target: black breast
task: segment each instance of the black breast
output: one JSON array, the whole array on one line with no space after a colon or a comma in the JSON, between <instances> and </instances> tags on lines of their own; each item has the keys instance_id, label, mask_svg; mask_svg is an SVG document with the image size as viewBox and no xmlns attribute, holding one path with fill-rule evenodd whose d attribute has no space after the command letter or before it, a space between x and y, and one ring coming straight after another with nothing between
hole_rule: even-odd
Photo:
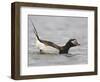
<instances>
[{"instance_id":1,"label":"black breast","mask_svg":"<svg viewBox=\"0 0 100 82\"><path fill-rule=\"evenodd\" d=\"M65 54L66 53L67 55L68 51L69 50L61 50L60 49L59 54Z\"/></svg>"},{"instance_id":2,"label":"black breast","mask_svg":"<svg viewBox=\"0 0 100 82\"><path fill-rule=\"evenodd\" d=\"M60 48L59 53L60 54L65 54L66 53L67 55L70 48L70 46L68 45L66 46L64 46Z\"/></svg>"}]
</instances>

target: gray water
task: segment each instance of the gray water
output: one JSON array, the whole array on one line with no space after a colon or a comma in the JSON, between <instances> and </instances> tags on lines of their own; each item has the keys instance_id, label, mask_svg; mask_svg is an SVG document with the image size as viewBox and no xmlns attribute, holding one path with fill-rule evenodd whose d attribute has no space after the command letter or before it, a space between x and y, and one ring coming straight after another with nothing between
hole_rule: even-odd
<instances>
[{"instance_id":1,"label":"gray water","mask_svg":"<svg viewBox=\"0 0 100 82\"><path fill-rule=\"evenodd\" d=\"M64 16L66 17L60 16L43 16L33 15L29 15L28 18L28 66L42 66L59 65L68 65L83 64L87 64L88 62L88 35L87 37L88 33L88 18L86 17L72 17ZM74 47L69 50L69 54L60 54L56 53L48 54L41 54L40 55L39 50L35 45L35 34L34 34L32 25L30 19L32 20L36 28L41 39L42 39L46 40L51 41L59 45L64 45L69 39L73 38L77 39L77 40L80 44L80 46Z\"/></svg>"}]
</instances>

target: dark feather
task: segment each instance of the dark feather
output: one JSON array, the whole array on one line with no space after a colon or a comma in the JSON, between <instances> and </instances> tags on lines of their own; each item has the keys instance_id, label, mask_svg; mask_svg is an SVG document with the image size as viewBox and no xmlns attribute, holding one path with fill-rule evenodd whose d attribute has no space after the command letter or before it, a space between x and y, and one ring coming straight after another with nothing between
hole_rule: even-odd
<instances>
[{"instance_id":1,"label":"dark feather","mask_svg":"<svg viewBox=\"0 0 100 82\"><path fill-rule=\"evenodd\" d=\"M41 42L48 46L50 46L60 50L61 48L61 47L52 42L44 40L40 40Z\"/></svg>"}]
</instances>

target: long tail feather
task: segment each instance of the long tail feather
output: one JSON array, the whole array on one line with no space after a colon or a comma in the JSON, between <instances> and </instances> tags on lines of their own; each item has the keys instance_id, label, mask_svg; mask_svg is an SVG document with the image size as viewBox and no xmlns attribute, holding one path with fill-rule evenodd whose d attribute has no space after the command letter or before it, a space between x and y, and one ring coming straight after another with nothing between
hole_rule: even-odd
<instances>
[{"instance_id":1,"label":"long tail feather","mask_svg":"<svg viewBox=\"0 0 100 82\"><path fill-rule=\"evenodd\" d=\"M30 20L34 29L33 30L38 40L40 40L39 35L38 37L38 33L36 29L34 24L30 18Z\"/></svg>"}]
</instances>

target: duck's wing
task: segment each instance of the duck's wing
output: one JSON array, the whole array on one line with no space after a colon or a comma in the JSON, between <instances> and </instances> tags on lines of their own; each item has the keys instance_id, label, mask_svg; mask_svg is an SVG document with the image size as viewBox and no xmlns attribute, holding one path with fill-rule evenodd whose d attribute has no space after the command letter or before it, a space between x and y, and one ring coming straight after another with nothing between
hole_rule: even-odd
<instances>
[{"instance_id":1,"label":"duck's wing","mask_svg":"<svg viewBox=\"0 0 100 82\"><path fill-rule=\"evenodd\" d=\"M61 48L61 47L54 43L50 41L42 40L41 41L41 42L48 46L50 46L60 50Z\"/></svg>"}]
</instances>

